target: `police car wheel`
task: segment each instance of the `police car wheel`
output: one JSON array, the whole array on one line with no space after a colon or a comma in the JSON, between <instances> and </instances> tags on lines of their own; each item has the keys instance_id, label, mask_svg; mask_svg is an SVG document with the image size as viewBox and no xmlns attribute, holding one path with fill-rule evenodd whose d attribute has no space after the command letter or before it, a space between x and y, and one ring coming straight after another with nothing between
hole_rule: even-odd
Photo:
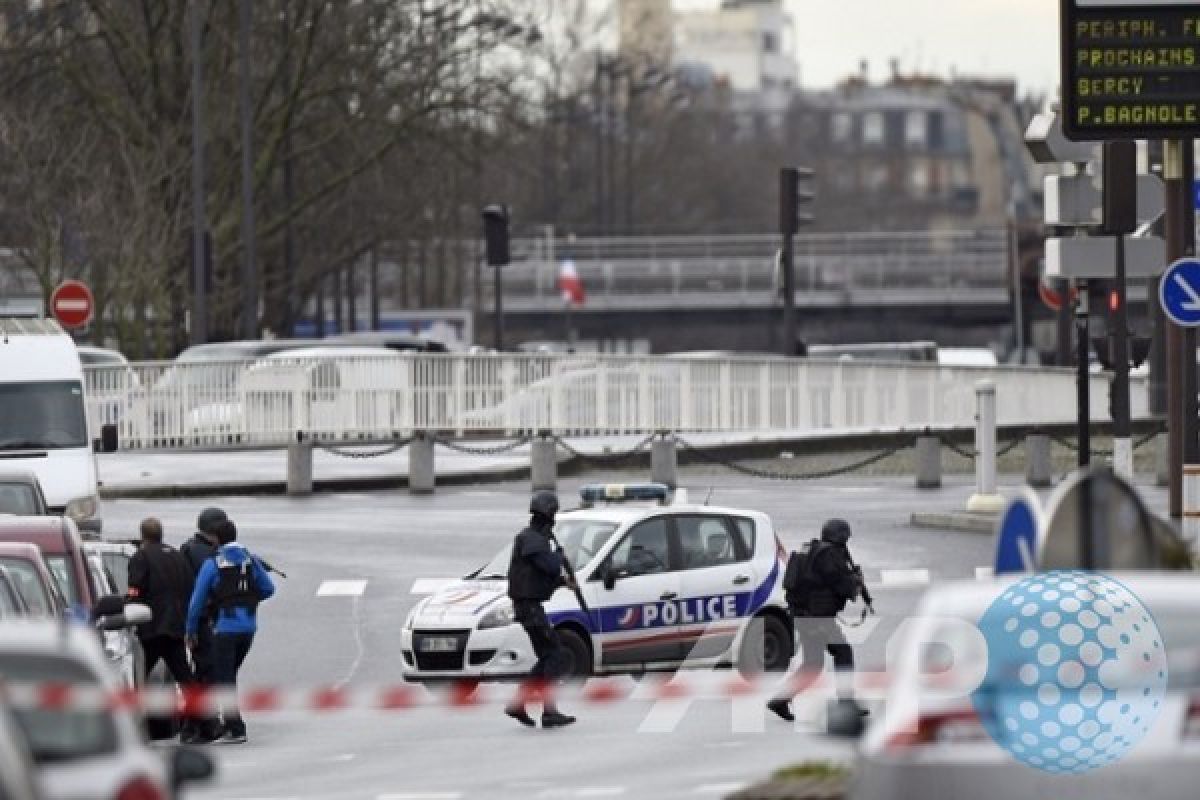
<instances>
[{"instance_id":1,"label":"police car wheel","mask_svg":"<svg viewBox=\"0 0 1200 800\"><path fill-rule=\"evenodd\" d=\"M768 615L756 617L750 621L743 639L737 665L738 670L744 675L753 675L765 672L779 672L786 671L792 658L794 647L790 632L784 624L774 616Z\"/></svg>"},{"instance_id":2,"label":"police car wheel","mask_svg":"<svg viewBox=\"0 0 1200 800\"><path fill-rule=\"evenodd\" d=\"M561 643L569 655L569 666L567 667L565 679L569 681L579 681L590 677L592 670L592 655L590 647L584 637L574 630L568 628L558 630Z\"/></svg>"}]
</instances>

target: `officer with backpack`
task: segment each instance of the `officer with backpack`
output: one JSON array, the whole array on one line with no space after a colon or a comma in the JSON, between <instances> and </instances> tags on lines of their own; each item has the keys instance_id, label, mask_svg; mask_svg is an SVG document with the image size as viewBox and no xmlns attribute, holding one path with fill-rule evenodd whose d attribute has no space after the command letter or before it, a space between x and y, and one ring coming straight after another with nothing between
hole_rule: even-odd
<instances>
[{"instance_id":1,"label":"officer with backpack","mask_svg":"<svg viewBox=\"0 0 1200 800\"><path fill-rule=\"evenodd\" d=\"M214 526L219 546L214 556L201 566L190 601L186 627L189 646L195 646L200 625L206 610L211 608L214 616L212 643L213 683L218 686L234 690L235 698L231 706L223 709L224 731L216 743L239 744L247 742L246 728L236 703L237 675L250 649L257 629L256 616L257 605L274 594L275 588L263 564L244 547L236 542L237 530L233 522L227 519Z\"/></svg>"},{"instance_id":2,"label":"officer with backpack","mask_svg":"<svg viewBox=\"0 0 1200 800\"><path fill-rule=\"evenodd\" d=\"M801 672L788 693L776 697L766 704L770 710L789 722L794 719L790 704L791 699L818 679L823 669L825 651L832 657L838 680L838 696L844 702L853 703L852 688L844 685L854 669L853 652L836 619L848 602L861 595L869 609L872 601L863 581L861 571L852 559L847 545L851 535L851 528L844 519L830 519L823 525L820 538L811 540L803 551L791 553L784 578L784 587L789 608L793 616L802 655Z\"/></svg>"}]
</instances>

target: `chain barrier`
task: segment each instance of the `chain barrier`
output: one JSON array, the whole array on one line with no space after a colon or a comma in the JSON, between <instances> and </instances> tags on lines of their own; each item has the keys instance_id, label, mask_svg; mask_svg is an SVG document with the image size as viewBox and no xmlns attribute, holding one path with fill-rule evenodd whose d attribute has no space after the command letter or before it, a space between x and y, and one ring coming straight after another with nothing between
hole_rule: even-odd
<instances>
[{"instance_id":1,"label":"chain barrier","mask_svg":"<svg viewBox=\"0 0 1200 800\"><path fill-rule=\"evenodd\" d=\"M586 462L605 463L617 462L628 458L640 452L656 438L657 434L651 434L636 444L631 450L619 453L588 454L576 449L559 436L552 437L556 444L564 450L572 457Z\"/></svg>"},{"instance_id":2,"label":"chain barrier","mask_svg":"<svg viewBox=\"0 0 1200 800\"><path fill-rule=\"evenodd\" d=\"M1054 434L1047 434L1052 441L1062 446L1072 452L1079 452L1079 447L1073 440ZM1132 449L1136 451L1152 441L1161 433L1166 432L1160 429L1144 435L1133 442ZM1090 455L1100 457L1109 457L1113 455L1113 449L1090 449Z\"/></svg>"},{"instance_id":3,"label":"chain barrier","mask_svg":"<svg viewBox=\"0 0 1200 800\"><path fill-rule=\"evenodd\" d=\"M451 439L440 437L435 438L435 443L453 451L470 455L481 456L498 455L511 452L533 440L531 436L522 436L513 441L490 447L474 447L456 442Z\"/></svg>"},{"instance_id":4,"label":"chain barrier","mask_svg":"<svg viewBox=\"0 0 1200 800\"><path fill-rule=\"evenodd\" d=\"M848 474L873 465L910 447L911 443L907 442L885 450L854 463L831 469L802 473L789 473L753 468L736 462L718 458L705 450L694 446L679 437L675 441L684 449L696 454L701 460L748 476L773 480L791 480L795 481L816 480Z\"/></svg>"},{"instance_id":5,"label":"chain barrier","mask_svg":"<svg viewBox=\"0 0 1200 800\"><path fill-rule=\"evenodd\" d=\"M973 450L968 450L959 446L943 433L934 434L941 445L963 458L970 460L974 460L977 456L977 452Z\"/></svg>"},{"instance_id":6,"label":"chain barrier","mask_svg":"<svg viewBox=\"0 0 1200 800\"><path fill-rule=\"evenodd\" d=\"M317 439L312 441L314 447L340 457L352 459L367 459L379 457L394 453L409 445L414 440L410 437L396 442L378 450L366 452L355 450L350 450L330 444L323 443Z\"/></svg>"}]
</instances>

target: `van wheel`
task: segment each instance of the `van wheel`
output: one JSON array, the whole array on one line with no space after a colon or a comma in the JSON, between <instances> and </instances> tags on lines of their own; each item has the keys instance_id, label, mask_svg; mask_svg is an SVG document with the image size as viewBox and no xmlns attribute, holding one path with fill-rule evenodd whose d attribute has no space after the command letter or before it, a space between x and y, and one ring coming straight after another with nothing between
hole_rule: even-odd
<instances>
[{"instance_id":1,"label":"van wheel","mask_svg":"<svg viewBox=\"0 0 1200 800\"><path fill-rule=\"evenodd\" d=\"M766 615L753 618L748 625L742 642L737 664L738 671L744 676L752 676L767 672L783 672L787 670L794 652L794 645L791 632L783 622L773 615Z\"/></svg>"},{"instance_id":2,"label":"van wheel","mask_svg":"<svg viewBox=\"0 0 1200 800\"><path fill-rule=\"evenodd\" d=\"M562 628L557 631L561 642L568 655L569 663L566 668L565 679L572 682L582 682L592 675L593 660L590 646L586 639L576 631L570 628Z\"/></svg>"}]
</instances>

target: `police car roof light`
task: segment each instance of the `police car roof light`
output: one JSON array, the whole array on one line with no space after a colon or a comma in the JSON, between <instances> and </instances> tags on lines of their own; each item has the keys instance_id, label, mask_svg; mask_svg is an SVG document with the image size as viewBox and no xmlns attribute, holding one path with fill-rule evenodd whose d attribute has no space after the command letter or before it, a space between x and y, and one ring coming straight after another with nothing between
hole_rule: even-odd
<instances>
[{"instance_id":1,"label":"police car roof light","mask_svg":"<svg viewBox=\"0 0 1200 800\"><path fill-rule=\"evenodd\" d=\"M597 484L587 485L581 488L580 492L581 500L586 508L601 502L652 501L665 505L670 495L670 490L666 485L657 483L642 483L640 484Z\"/></svg>"}]
</instances>

